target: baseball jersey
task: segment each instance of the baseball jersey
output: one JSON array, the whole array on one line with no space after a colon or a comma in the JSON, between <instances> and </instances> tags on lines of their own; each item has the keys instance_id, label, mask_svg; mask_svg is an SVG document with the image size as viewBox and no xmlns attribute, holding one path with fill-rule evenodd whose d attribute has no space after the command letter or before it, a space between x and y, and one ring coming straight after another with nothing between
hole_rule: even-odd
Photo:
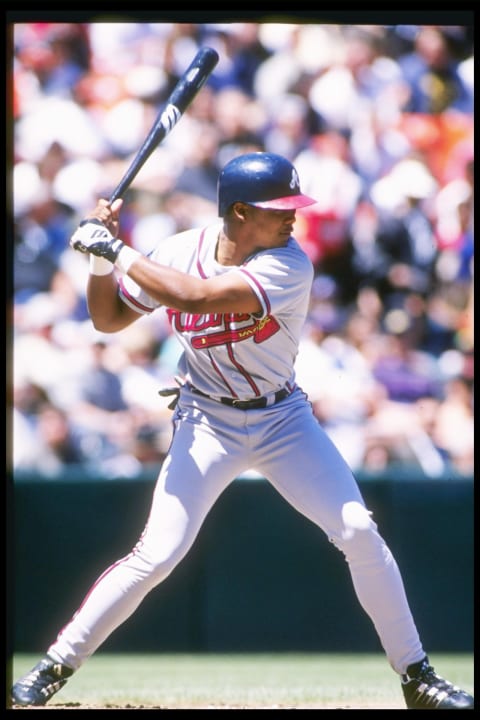
<instances>
[{"instance_id":1,"label":"baseball jersey","mask_svg":"<svg viewBox=\"0 0 480 720\"><path fill-rule=\"evenodd\" d=\"M229 397L244 400L267 395L295 382L294 364L308 307L314 271L310 260L297 241L291 236L285 246L262 250L247 258L241 266L223 266L215 260L216 245L222 225L216 223L203 228L184 231L161 241L149 255L151 260L199 278L208 278L225 273L241 273L256 295L263 309L259 314L234 313L193 314L167 309L171 326L183 349L178 370L186 380L203 392L214 397ZM119 281L119 293L124 303L141 314L149 314L161 305L128 276L122 276Z\"/></svg>"}]
</instances>

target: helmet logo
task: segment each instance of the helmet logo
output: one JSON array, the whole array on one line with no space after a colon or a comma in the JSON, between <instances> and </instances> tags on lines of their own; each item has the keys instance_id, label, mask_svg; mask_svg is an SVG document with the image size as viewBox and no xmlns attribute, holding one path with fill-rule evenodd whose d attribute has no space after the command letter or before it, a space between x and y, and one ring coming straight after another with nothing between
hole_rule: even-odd
<instances>
[{"instance_id":1,"label":"helmet logo","mask_svg":"<svg viewBox=\"0 0 480 720\"><path fill-rule=\"evenodd\" d=\"M292 190L296 188L299 189L299 184L300 186L298 174L295 169L292 169L292 174L289 186Z\"/></svg>"}]
</instances>

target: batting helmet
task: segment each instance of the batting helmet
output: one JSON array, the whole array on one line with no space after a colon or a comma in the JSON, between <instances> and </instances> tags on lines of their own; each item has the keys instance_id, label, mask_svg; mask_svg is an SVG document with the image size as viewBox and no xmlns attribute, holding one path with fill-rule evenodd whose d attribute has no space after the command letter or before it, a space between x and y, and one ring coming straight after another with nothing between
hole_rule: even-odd
<instances>
[{"instance_id":1,"label":"batting helmet","mask_svg":"<svg viewBox=\"0 0 480 720\"><path fill-rule=\"evenodd\" d=\"M301 193L299 179L296 169L286 158L272 153L258 152L253 152L236 157L227 163L219 175L218 186L218 216L223 217L230 206L235 202L243 202L260 208L286 210L300 208L316 203L317 201Z\"/></svg>"}]
</instances>

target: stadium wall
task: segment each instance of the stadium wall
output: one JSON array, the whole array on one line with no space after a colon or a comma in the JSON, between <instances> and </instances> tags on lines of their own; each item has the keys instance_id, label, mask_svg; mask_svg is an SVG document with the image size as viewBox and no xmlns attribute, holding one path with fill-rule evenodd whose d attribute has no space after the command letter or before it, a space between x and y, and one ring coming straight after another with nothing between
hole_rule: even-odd
<instances>
[{"instance_id":1,"label":"stadium wall","mask_svg":"<svg viewBox=\"0 0 480 720\"><path fill-rule=\"evenodd\" d=\"M153 590L133 616L112 634L101 649L110 652L253 652L284 651L373 652L382 651L370 621L357 602L344 558L314 525L289 506L264 479L237 479L222 495L210 513L192 550L163 584ZM111 563L129 552L141 531L146 519L154 482L152 478L109 480L81 476L45 481L33 476L14 480L7 526L8 540L7 586L8 638L14 652L43 652L72 614L97 576ZM473 652L473 478L428 479L411 474L400 478L359 477L362 493L402 570L409 600L425 646L429 652Z\"/></svg>"}]
</instances>

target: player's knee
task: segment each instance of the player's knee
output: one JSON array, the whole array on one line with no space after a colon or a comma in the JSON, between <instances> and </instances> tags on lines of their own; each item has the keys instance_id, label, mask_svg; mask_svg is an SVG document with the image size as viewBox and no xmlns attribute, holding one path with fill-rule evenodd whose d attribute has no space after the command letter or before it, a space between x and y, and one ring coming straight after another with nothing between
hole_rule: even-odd
<instances>
[{"instance_id":1,"label":"player's knee","mask_svg":"<svg viewBox=\"0 0 480 720\"><path fill-rule=\"evenodd\" d=\"M377 529L377 525L372 518L372 513L360 503L356 501L351 501L343 505L341 513L341 523L338 534L330 537L331 542L345 555L348 562L368 561L367 558L375 558L377 562L383 555L385 544Z\"/></svg>"},{"instance_id":2,"label":"player's knee","mask_svg":"<svg viewBox=\"0 0 480 720\"><path fill-rule=\"evenodd\" d=\"M186 553L178 551L176 552L172 552L167 556L157 556L151 559L151 574L156 584L164 580L176 567L185 554Z\"/></svg>"},{"instance_id":3,"label":"player's knee","mask_svg":"<svg viewBox=\"0 0 480 720\"><path fill-rule=\"evenodd\" d=\"M372 513L363 505L357 501L351 501L344 504L341 511L342 519L342 538L347 541L363 531L371 529L375 526L371 518Z\"/></svg>"},{"instance_id":4,"label":"player's knee","mask_svg":"<svg viewBox=\"0 0 480 720\"><path fill-rule=\"evenodd\" d=\"M176 546L167 548L163 544L146 543L140 542L130 556L125 562L134 569L138 578L142 579L152 587L163 581L174 569L187 552L184 548Z\"/></svg>"}]
</instances>

